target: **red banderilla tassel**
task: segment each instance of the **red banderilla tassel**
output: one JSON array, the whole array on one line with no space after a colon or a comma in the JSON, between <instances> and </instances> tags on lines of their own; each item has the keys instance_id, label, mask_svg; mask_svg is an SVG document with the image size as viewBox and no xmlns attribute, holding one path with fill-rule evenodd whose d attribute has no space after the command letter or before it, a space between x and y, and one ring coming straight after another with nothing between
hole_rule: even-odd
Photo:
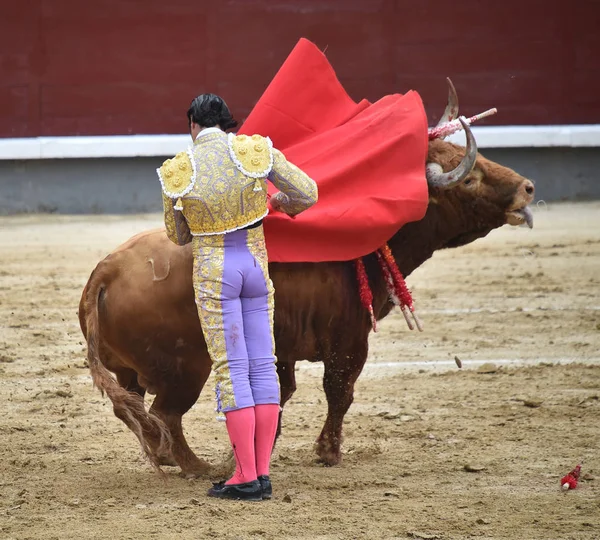
<instances>
[{"instance_id":1,"label":"red banderilla tassel","mask_svg":"<svg viewBox=\"0 0 600 540\"><path fill-rule=\"evenodd\" d=\"M581 464L579 464L569 473L562 478L560 482L561 484L561 488L565 490L574 489L577 487L579 477L580 477L581 468Z\"/></svg>"},{"instance_id":2,"label":"red banderilla tassel","mask_svg":"<svg viewBox=\"0 0 600 540\"><path fill-rule=\"evenodd\" d=\"M372 305L373 297L368 278L362 258L357 258L355 262L357 277L359 284L359 294L361 302L364 308L368 310L374 332L377 332L376 321Z\"/></svg>"},{"instance_id":3,"label":"red banderilla tassel","mask_svg":"<svg viewBox=\"0 0 600 540\"><path fill-rule=\"evenodd\" d=\"M423 331L423 326L415 311L412 297L407 287L404 279L397 265L390 248L386 243L377 252L381 268L388 287L388 291L393 302L400 307L410 330L414 329L409 316L411 314L419 331Z\"/></svg>"}]
</instances>

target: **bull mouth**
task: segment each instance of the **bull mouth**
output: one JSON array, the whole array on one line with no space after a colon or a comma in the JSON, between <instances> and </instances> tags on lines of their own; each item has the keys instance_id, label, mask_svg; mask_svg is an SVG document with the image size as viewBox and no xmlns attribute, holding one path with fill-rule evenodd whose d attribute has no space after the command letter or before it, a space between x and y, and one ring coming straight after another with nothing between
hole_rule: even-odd
<instances>
[{"instance_id":1,"label":"bull mouth","mask_svg":"<svg viewBox=\"0 0 600 540\"><path fill-rule=\"evenodd\" d=\"M508 212L507 211L506 218L506 223L513 226L517 226L525 224L531 229L533 228L533 215L531 210L529 206L526 207Z\"/></svg>"}]
</instances>

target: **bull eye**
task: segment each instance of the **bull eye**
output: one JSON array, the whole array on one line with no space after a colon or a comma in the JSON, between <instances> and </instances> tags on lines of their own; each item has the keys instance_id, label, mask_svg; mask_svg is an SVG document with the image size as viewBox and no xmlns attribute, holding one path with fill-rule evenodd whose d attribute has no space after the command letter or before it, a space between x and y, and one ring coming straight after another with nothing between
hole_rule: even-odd
<instances>
[{"instance_id":1,"label":"bull eye","mask_svg":"<svg viewBox=\"0 0 600 540\"><path fill-rule=\"evenodd\" d=\"M468 185L471 184L472 180L471 178L467 178L464 182L464 185Z\"/></svg>"}]
</instances>

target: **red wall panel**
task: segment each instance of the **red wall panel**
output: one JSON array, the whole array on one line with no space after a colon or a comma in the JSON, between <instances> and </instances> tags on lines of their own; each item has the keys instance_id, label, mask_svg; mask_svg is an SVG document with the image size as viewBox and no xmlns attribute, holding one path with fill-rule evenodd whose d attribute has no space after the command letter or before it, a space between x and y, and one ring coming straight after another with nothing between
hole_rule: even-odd
<instances>
[{"instance_id":1,"label":"red wall panel","mask_svg":"<svg viewBox=\"0 0 600 540\"><path fill-rule=\"evenodd\" d=\"M497 106L499 114L482 122L489 124L527 124L600 123L600 38L596 28L600 15L600 2L593 0L507 0L500 2L429 0L171 0L96 0L90 3L79 0L0 0L0 136L80 135L184 132L186 107L195 95L208 91L219 93L228 101L239 120L243 120L300 36L309 38L325 51L352 98L376 100L387 93L416 89L422 96L432 124L439 118L446 100L445 76L450 76L457 87L464 115Z\"/></svg>"}]
</instances>

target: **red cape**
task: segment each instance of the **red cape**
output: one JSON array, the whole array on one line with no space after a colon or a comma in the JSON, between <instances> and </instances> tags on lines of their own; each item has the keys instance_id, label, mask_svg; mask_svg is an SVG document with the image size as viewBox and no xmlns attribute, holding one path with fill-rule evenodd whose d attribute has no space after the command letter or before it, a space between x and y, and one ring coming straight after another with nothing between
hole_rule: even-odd
<instances>
[{"instance_id":1,"label":"red cape","mask_svg":"<svg viewBox=\"0 0 600 540\"><path fill-rule=\"evenodd\" d=\"M284 63L240 129L239 134L258 133L271 138L275 147L281 150L289 161L301 168L317 182L319 191L318 203L293 219L279 212L270 212L264 221L269 260L281 262L310 262L351 260L374 251L390 239L404 224L421 219L427 209L428 195L425 171L428 142L428 125L422 101L416 92L389 95L372 104L365 100L357 104L346 93L325 56L309 40L301 39ZM270 184L270 194L276 190Z\"/></svg>"}]
</instances>

